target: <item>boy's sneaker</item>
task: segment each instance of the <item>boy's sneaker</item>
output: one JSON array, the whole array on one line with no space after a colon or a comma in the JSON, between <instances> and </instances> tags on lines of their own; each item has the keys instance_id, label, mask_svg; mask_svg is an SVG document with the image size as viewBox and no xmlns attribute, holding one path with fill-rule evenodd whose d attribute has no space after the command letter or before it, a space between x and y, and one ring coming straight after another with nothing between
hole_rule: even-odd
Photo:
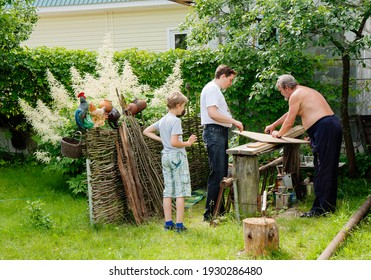
<instances>
[{"instance_id":1,"label":"boy's sneaker","mask_svg":"<svg viewBox=\"0 0 371 280\"><path fill-rule=\"evenodd\" d=\"M187 228L184 226L180 226L182 227L175 226L176 233L177 231L179 233L187 231Z\"/></svg>"},{"instance_id":2,"label":"boy's sneaker","mask_svg":"<svg viewBox=\"0 0 371 280\"><path fill-rule=\"evenodd\" d=\"M166 221L164 225L164 230L166 231L175 229L174 228L175 224L171 221Z\"/></svg>"},{"instance_id":3,"label":"boy's sneaker","mask_svg":"<svg viewBox=\"0 0 371 280\"><path fill-rule=\"evenodd\" d=\"M168 227L168 225L164 225L164 230L166 231L175 229L174 228L174 223L173 225L169 225Z\"/></svg>"}]
</instances>

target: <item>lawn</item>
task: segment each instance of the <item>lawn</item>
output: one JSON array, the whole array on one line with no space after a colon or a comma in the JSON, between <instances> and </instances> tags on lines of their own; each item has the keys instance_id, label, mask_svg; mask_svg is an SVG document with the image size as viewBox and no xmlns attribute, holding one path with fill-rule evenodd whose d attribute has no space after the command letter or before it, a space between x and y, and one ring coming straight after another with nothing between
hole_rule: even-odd
<instances>
[{"instance_id":1,"label":"lawn","mask_svg":"<svg viewBox=\"0 0 371 280\"><path fill-rule=\"evenodd\" d=\"M214 227L202 221L204 201L200 202L186 211L185 225L190 229L185 233L163 232L163 221L159 218L154 218L143 225L138 226L131 224L109 225L90 225L87 198L83 196L75 196L69 191L61 174L43 172L42 166L26 166L0 167L0 211L1 215L0 234L1 243L0 252L0 259L5 260L246 260L254 258L250 255L244 252L243 224L237 221L233 214L229 214L218 226ZM304 219L283 213L271 212L278 224L280 248L269 255L258 257L262 260L315 260L347 222L352 215L366 200L371 188L371 184L362 179L350 180L345 178L339 190L338 211L330 216L310 219ZM369 214L333 256L334 260L371 260L371 219ZM31 215L34 211L29 210L30 203L40 203L39 216L49 221L50 228L37 226ZM311 204L311 199L298 203L295 207L300 211L308 210Z\"/></svg>"}]
</instances>

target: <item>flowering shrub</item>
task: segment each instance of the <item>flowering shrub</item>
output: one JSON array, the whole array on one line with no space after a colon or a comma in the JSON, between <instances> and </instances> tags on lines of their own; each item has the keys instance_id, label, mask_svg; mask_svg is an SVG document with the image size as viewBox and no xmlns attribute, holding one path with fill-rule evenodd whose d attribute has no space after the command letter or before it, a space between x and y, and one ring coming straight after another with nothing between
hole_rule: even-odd
<instances>
[{"instance_id":1,"label":"flowering shrub","mask_svg":"<svg viewBox=\"0 0 371 280\"><path fill-rule=\"evenodd\" d=\"M19 98L19 104L26 118L27 122L31 124L34 130L37 135L36 139L39 145L39 149L34 154L38 161L54 166L50 168L57 168L68 175L81 176L81 171L85 172L84 167L80 166L85 164L82 160L64 159L60 157L60 142L63 137L71 134L77 129L74 117L74 112L78 109L79 103L77 96L80 92L84 92L88 103L92 103L97 106L104 99L108 99L112 101L113 107L120 108L120 103L117 95L119 94L123 98L125 103L129 103L136 98L145 100L151 104L150 109L145 110L143 114L149 113L144 118L151 121L162 116L166 111L166 98L171 91L179 91L182 83L179 59L173 68L173 72L167 79L164 85L152 91L148 85L141 85L137 77L133 72L129 62L125 60L123 69L121 75L118 70L120 66L113 59L114 51L111 43L110 36L107 36L103 46L98 52L96 68L96 77L88 73L82 76L75 67L70 67L73 95L57 80L49 70L47 70L47 79L50 89L50 96L52 100L49 107L42 100L37 100L37 104L35 108L31 107L25 100ZM84 191L81 187L82 183L77 180L71 179L67 181L70 185L75 193ZM70 163L78 165L78 167L72 167ZM152 98L153 102L149 101L148 98ZM74 95L77 98L70 98Z\"/></svg>"}]
</instances>

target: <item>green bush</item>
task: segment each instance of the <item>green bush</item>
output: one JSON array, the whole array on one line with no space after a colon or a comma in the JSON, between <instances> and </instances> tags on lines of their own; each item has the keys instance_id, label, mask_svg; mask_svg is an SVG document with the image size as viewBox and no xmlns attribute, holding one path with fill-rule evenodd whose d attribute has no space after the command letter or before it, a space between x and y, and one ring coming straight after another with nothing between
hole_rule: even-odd
<instances>
[{"instance_id":1,"label":"green bush","mask_svg":"<svg viewBox=\"0 0 371 280\"><path fill-rule=\"evenodd\" d=\"M181 59L181 67L183 82L183 92L188 93L192 106L197 107L199 95L204 85L213 78L216 67L222 63L230 65L239 72L238 78L234 85L226 93L226 98L235 117L242 121L248 130L262 131L264 126L284 113L287 109L287 105L278 93L274 92L274 82L269 90L270 94L255 95L254 99L249 99L252 91L252 85L259 81L256 77L257 71L270 62L260 61L255 50L251 49L245 49L243 57L234 57L233 52L225 53L221 50L202 50L198 51L172 50L160 53L129 49L115 53L114 59L122 67L125 60L129 61L141 84L147 84L152 88L156 88L163 84L177 59ZM97 53L92 51L82 50L68 50L64 48L51 48L42 47L33 49L26 48L9 53L0 53L0 91L1 95L0 104L0 125L9 127L14 131L29 131L30 127L25 122L18 103L19 97L34 107L38 99L42 100L45 104L50 104L52 100L46 77L47 68L71 93L71 97L74 93L71 87L70 67L74 67L81 73L89 73L96 76L95 70ZM295 63L281 66L288 72L297 73L299 81L312 75L316 66L310 58L303 56L300 60L300 69L306 69L301 71Z\"/></svg>"}]
</instances>

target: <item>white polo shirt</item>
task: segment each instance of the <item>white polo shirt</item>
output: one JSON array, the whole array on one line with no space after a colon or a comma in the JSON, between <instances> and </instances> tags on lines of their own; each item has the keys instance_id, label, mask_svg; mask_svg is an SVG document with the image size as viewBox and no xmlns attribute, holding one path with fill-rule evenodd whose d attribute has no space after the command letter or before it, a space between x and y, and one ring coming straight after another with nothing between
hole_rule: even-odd
<instances>
[{"instance_id":1,"label":"white polo shirt","mask_svg":"<svg viewBox=\"0 0 371 280\"><path fill-rule=\"evenodd\" d=\"M233 124L220 123L211 118L208 114L207 108L211 106L216 106L219 112L229 117L232 117L228 106L225 100L225 98L219 87L214 80L206 84L201 93L200 99L201 119L201 125L212 124L217 124L226 127L231 127Z\"/></svg>"}]
</instances>

